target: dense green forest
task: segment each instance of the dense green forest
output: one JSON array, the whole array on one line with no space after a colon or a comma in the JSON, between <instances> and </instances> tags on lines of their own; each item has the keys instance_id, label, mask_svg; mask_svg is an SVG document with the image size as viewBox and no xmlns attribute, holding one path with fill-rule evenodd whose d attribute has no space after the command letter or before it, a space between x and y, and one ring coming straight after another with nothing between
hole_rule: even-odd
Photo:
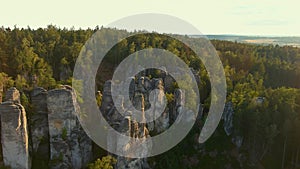
<instances>
[{"instance_id":1,"label":"dense green forest","mask_svg":"<svg viewBox=\"0 0 300 169\"><path fill-rule=\"evenodd\" d=\"M240 168L239 163L243 163L245 168L257 168L262 165L266 168L295 168L300 162L300 89L300 49L295 47L273 45L265 46L224 41L213 40L212 43L218 52L224 67L227 81L227 102L232 102L234 109L234 134L243 137L243 145L237 149L231 142L231 137L227 136L222 128L222 122L213 136L203 145L199 145L204 152L193 147L197 144L194 137L199 131L199 126L195 126L186 138L178 145L164 154L151 158L152 163L156 163L156 168L199 168L203 169L216 168L223 168L229 163L234 168ZM72 78L72 72L77 58L82 47L95 31L101 29L106 32L107 39L114 38L131 33L123 30L100 28L81 30L61 29L51 25L46 28L33 29L5 28L0 28L0 92L4 93L10 86L15 86L24 93L22 101L26 101L26 92L36 86L40 86L49 89L54 88L60 84L71 84ZM166 35L162 36L155 33L146 33L123 40L108 53L98 73L97 84L100 91L104 82L112 76L113 69L127 56L139 50L150 47L166 49L176 54L198 73L201 79L201 84L199 88L201 96L201 101L204 106L204 115L208 112L210 97L210 85L207 73L202 63L190 48ZM199 162L194 165L191 161L187 166L186 162L195 157ZM259 104L254 100L258 98L263 98L263 102ZM191 41L197 41L200 39L184 36ZM217 152L217 155L212 155L206 152Z\"/></svg>"}]
</instances>

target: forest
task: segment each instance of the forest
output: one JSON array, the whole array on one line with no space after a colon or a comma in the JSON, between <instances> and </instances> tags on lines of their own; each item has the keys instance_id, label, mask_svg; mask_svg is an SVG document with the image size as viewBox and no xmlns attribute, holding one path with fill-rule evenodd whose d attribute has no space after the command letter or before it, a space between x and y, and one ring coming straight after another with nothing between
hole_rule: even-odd
<instances>
[{"instance_id":1,"label":"forest","mask_svg":"<svg viewBox=\"0 0 300 169\"><path fill-rule=\"evenodd\" d=\"M232 103L234 111L233 123L234 129L232 136L228 136L224 131L222 121L211 139L199 146L194 136L201 130L196 125L181 143L167 152L149 159L151 165L155 163L156 168L197 168L201 169L220 168L250 168L295 169L300 168L300 65L300 48L290 46L268 45L261 45L215 40L211 40L223 64L226 76L227 88L227 103ZM52 89L62 84L72 84L72 75L76 60L84 44L96 31L101 30L105 31L106 39L116 38L122 35L131 35L125 30L121 30L99 27L92 29L79 30L62 28L50 25L46 28L33 29L29 28L0 28L0 101L7 89L14 86L22 92L21 100L27 112L30 112L30 104L28 100L27 92L38 86L47 89ZM165 49L177 55L187 64L195 70L201 79L199 89L205 118L208 112L210 101L210 86L209 77L201 61L190 48L170 37L166 34L162 35L154 32L130 37L122 41L107 53L97 76L96 82L98 90L102 91L103 86L105 81L112 77L113 70L126 56L145 48L158 48ZM239 136L243 138L243 143L239 148L232 143L233 136ZM199 42L200 38L184 36L187 40ZM260 103L256 103L258 98L264 100ZM203 125L204 117L199 125Z\"/></svg>"}]
</instances>

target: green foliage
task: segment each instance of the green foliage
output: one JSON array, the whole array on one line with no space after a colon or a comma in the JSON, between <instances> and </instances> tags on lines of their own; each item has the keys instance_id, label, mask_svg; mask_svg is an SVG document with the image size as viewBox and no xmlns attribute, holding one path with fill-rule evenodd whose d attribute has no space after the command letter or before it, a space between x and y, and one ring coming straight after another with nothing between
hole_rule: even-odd
<instances>
[{"instance_id":1,"label":"green foliage","mask_svg":"<svg viewBox=\"0 0 300 169\"><path fill-rule=\"evenodd\" d=\"M102 157L102 159L98 159L93 163L89 164L88 167L90 169L113 169L113 165L117 163L115 162L117 162L115 158L109 155L107 156Z\"/></svg>"},{"instance_id":2,"label":"green foliage","mask_svg":"<svg viewBox=\"0 0 300 169\"><path fill-rule=\"evenodd\" d=\"M166 98L168 102L169 103L174 102L174 95L171 93L166 93L165 96L166 94Z\"/></svg>"},{"instance_id":3,"label":"green foliage","mask_svg":"<svg viewBox=\"0 0 300 169\"><path fill-rule=\"evenodd\" d=\"M13 81L11 77L9 77L6 73L2 72L0 72L0 87L3 87L3 89L7 89L13 86L14 81Z\"/></svg>"},{"instance_id":4,"label":"green foliage","mask_svg":"<svg viewBox=\"0 0 300 169\"><path fill-rule=\"evenodd\" d=\"M24 107L26 110L27 111L29 111L31 107L31 105L27 96L22 92L21 91L20 99L21 103Z\"/></svg>"},{"instance_id":5,"label":"green foliage","mask_svg":"<svg viewBox=\"0 0 300 169\"><path fill-rule=\"evenodd\" d=\"M196 57L193 57L190 62L190 65L188 65L194 69L194 70L199 71L201 68L201 62L200 58Z\"/></svg>"},{"instance_id":6,"label":"green foliage","mask_svg":"<svg viewBox=\"0 0 300 169\"><path fill-rule=\"evenodd\" d=\"M29 87L28 84L27 80L22 76L21 75L17 75L15 82L15 84L16 88L21 89L27 89Z\"/></svg>"},{"instance_id":7,"label":"green foliage","mask_svg":"<svg viewBox=\"0 0 300 169\"><path fill-rule=\"evenodd\" d=\"M67 138L67 133L68 135L67 130L68 129L64 128L62 130L62 135L61 135L63 140L66 140Z\"/></svg>"},{"instance_id":8,"label":"green foliage","mask_svg":"<svg viewBox=\"0 0 300 169\"><path fill-rule=\"evenodd\" d=\"M64 154L60 153L58 158L56 159L61 162L63 161L63 155Z\"/></svg>"},{"instance_id":9,"label":"green foliage","mask_svg":"<svg viewBox=\"0 0 300 169\"><path fill-rule=\"evenodd\" d=\"M101 93L97 93L96 97L96 101L99 108L100 107L102 102L102 94Z\"/></svg>"},{"instance_id":10,"label":"green foliage","mask_svg":"<svg viewBox=\"0 0 300 169\"><path fill-rule=\"evenodd\" d=\"M77 100L79 103L83 103L82 95L84 91L83 90L83 84L82 80L77 80L73 78L71 78L72 82L73 83L71 83L76 93L77 99Z\"/></svg>"},{"instance_id":11,"label":"green foliage","mask_svg":"<svg viewBox=\"0 0 300 169\"><path fill-rule=\"evenodd\" d=\"M0 166L0 169L11 169L11 167L5 166Z\"/></svg>"},{"instance_id":12,"label":"green foliage","mask_svg":"<svg viewBox=\"0 0 300 169\"><path fill-rule=\"evenodd\" d=\"M69 63L65 57L62 58L60 63L63 65L68 65Z\"/></svg>"}]
</instances>

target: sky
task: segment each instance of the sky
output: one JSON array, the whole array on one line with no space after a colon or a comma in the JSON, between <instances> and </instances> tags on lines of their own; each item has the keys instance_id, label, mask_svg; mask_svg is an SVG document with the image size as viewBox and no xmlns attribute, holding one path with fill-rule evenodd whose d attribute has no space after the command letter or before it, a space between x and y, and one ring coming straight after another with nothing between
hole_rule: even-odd
<instances>
[{"instance_id":1,"label":"sky","mask_svg":"<svg viewBox=\"0 0 300 169\"><path fill-rule=\"evenodd\" d=\"M105 26L112 22L124 17L138 14L149 13L158 13L170 15L181 19L195 26L204 34L228 34L245 35L268 36L300 36L300 1L296 0L201 0L105 0L86 0L82 1L70 0L28 0L24 1L20 0L1 0L0 13L0 25L6 27L27 27L34 28L45 27L50 24L55 25L61 28L69 28L74 27L75 29L82 28L94 28L98 25Z\"/></svg>"}]
</instances>

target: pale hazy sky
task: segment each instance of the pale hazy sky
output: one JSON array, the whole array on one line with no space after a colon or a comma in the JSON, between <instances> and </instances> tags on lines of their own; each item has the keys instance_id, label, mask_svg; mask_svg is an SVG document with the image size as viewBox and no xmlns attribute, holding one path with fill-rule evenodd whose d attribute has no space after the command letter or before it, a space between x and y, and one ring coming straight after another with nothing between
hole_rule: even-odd
<instances>
[{"instance_id":1,"label":"pale hazy sky","mask_svg":"<svg viewBox=\"0 0 300 169\"><path fill-rule=\"evenodd\" d=\"M29 26L32 28L43 27L52 24L62 28L65 27L69 28L73 26L76 28L93 28L97 25L106 25L125 16L143 13L159 13L171 15L182 19L194 25L204 34L230 34L253 35L277 35L300 36L300 1L296 0L202 0L110 0L106 1L100 0L86 0L82 1L70 0L18 0L1 0L0 13L0 25L5 27L10 26L25 27Z\"/></svg>"}]
</instances>

